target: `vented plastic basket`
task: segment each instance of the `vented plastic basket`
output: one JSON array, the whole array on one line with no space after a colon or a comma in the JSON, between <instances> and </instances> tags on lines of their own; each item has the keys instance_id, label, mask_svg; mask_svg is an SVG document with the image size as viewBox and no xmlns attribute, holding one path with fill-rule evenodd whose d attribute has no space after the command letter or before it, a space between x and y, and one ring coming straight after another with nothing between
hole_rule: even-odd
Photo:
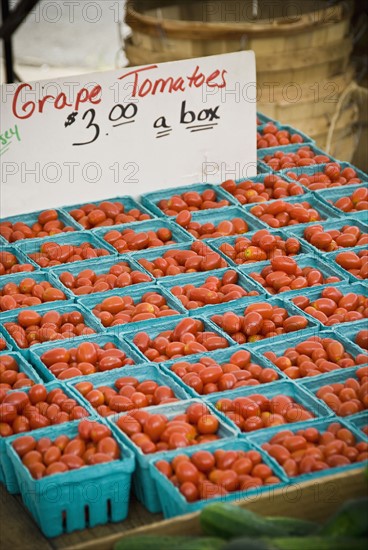
<instances>
[{"instance_id":1,"label":"vented plastic basket","mask_svg":"<svg viewBox=\"0 0 368 550\"><path fill-rule=\"evenodd\" d=\"M133 486L137 499L152 513L157 513L162 510L159 495L156 489L156 485L149 468L149 463L152 456L164 459L168 452L166 451L154 453L154 455L144 454L139 447L132 442L130 438L119 429L116 423L119 418L127 414L125 413L107 419L114 432L123 444L133 450L136 458L136 468L133 477ZM184 414L188 407L195 402L205 405L202 400L196 399L188 400L188 401L158 406L154 410L148 409L152 413L165 415L169 420L180 414ZM216 413L212 413L219 419L219 428L218 432L222 445L226 444L226 439L236 436L237 430L230 427L228 423L224 423ZM200 450L205 445L197 444L190 447L191 449ZM181 454L186 448L180 448L176 450L176 454Z\"/></svg>"},{"instance_id":2,"label":"vented plastic basket","mask_svg":"<svg viewBox=\"0 0 368 550\"><path fill-rule=\"evenodd\" d=\"M115 266L116 264L124 262L128 264L132 271L139 271L145 274L147 274L143 267L134 260L131 255L127 256L121 255L117 256L88 260L85 261L81 264L80 262L65 264L55 267L50 268L49 271L58 281L65 293L66 286L58 279L63 272L69 272L76 278L83 270L90 269L94 271L96 275L108 274L111 267ZM70 294L75 298L76 296L73 290L67 289ZM81 297L89 296L87 295L78 295ZM99 292L100 296L105 292ZM92 293L89 295L94 295L98 293ZM150 274L151 280L152 282L152 277Z\"/></svg>"},{"instance_id":3,"label":"vented plastic basket","mask_svg":"<svg viewBox=\"0 0 368 550\"><path fill-rule=\"evenodd\" d=\"M343 282L348 280L347 273L336 264L336 267L322 260L316 255L308 254L310 255L299 255L295 258L294 258L300 268L311 267L319 270L325 278L333 276L339 277L340 281L338 282ZM271 260L239 267L239 270L252 279L251 273L256 272L259 276L263 269L271 265ZM302 289L298 289L299 293L310 288L314 288L314 286L324 286L336 285L336 282L332 283L324 283L321 285L315 285L312 287L307 287ZM258 283L253 279L256 285L261 289L269 296L274 296L276 295L271 293L259 283ZM279 297L288 296L292 291L294 296L295 291L291 290L289 291L276 294Z\"/></svg>"},{"instance_id":4,"label":"vented plastic basket","mask_svg":"<svg viewBox=\"0 0 368 550\"><path fill-rule=\"evenodd\" d=\"M68 339L60 341L57 341L40 346L33 346L30 352L30 360L42 378L49 381L56 381L55 377L42 361L41 356L47 351L53 349L62 347L67 349L76 348L83 342L90 342L95 343L102 347L107 343L112 343L119 349L125 352L128 357L134 360L137 366L145 362L142 358L141 354L139 354L126 342L114 335L104 334L97 334L76 338L78 339ZM93 383L95 374L87 375L85 380L89 380ZM113 372L113 369L108 372Z\"/></svg>"},{"instance_id":5,"label":"vented plastic basket","mask_svg":"<svg viewBox=\"0 0 368 550\"><path fill-rule=\"evenodd\" d=\"M184 277L180 276L175 277L175 283L173 282L171 277L162 278L157 280L158 285L166 289L174 297L176 301L180 303L184 309L184 312L188 312L189 315L204 314L202 313L212 311L216 304L207 304L198 308L188 310L182 305L180 300L171 293L171 289L174 287L179 286L183 287L187 285L193 285L198 288L204 285L209 277L217 277L221 280L229 268L223 268L207 272L202 272L186 274ZM254 280L237 270L232 269L238 273L238 280L236 284L247 291L257 291L259 296L265 295L265 289L261 289L259 285ZM229 304L229 307L237 302L237 300L232 300L225 303ZM245 302L248 297L248 300L253 300L254 296L240 298Z\"/></svg>"},{"instance_id":6,"label":"vented plastic basket","mask_svg":"<svg viewBox=\"0 0 368 550\"><path fill-rule=\"evenodd\" d=\"M218 185L206 183L198 183L189 185L171 188L153 192L146 193L141 196L141 203L152 213L159 217L167 217L163 211L158 206L159 201L164 199L166 200L174 196L193 191L195 192L202 193L207 190L215 190L219 202L224 199L228 200L231 204L235 204L234 201L229 200L228 194L224 195L222 188Z\"/></svg>"},{"instance_id":7,"label":"vented plastic basket","mask_svg":"<svg viewBox=\"0 0 368 550\"><path fill-rule=\"evenodd\" d=\"M196 448L190 447L178 450L179 452L171 452L159 457L153 457L149 463L149 472L155 483L157 492L160 500L165 519L180 515L198 511L202 509L210 503L235 501L236 502L245 501L249 498L252 501L262 495L264 499L268 492L270 499L272 497L274 490L286 485L288 479L282 468L268 455L261 450L262 462L269 466L275 475L279 477L280 483L272 485L266 485L243 491L237 491L231 492L223 496L201 500L190 503L185 498L169 479L165 476L155 467L155 463L159 460L163 460L172 461L178 453L191 456L200 449ZM229 439L224 442L219 441L204 445L202 449L213 452L219 449L227 451L246 451L255 450L254 446L244 439L234 439Z\"/></svg>"},{"instance_id":8,"label":"vented plastic basket","mask_svg":"<svg viewBox=\"0 0 368 550\"><path fill-rule=\"evenodd\" d=\"M121 453L121 458L112 462L91 466L86 466L79 469L52 475L36 480L32 478L29 471L23 464L9 441L7 445L7 452L15 470L24 503L45 536L54 537L77 530L113 522L123 521L128 513L131 478L134 467L134 456L130 449L118 442ZM72 438L78 434L78 425L60 425L34 432L34 436L37 440L43 437L55 438L60 435L65 435Z\"/></svg>"}]
</instances>

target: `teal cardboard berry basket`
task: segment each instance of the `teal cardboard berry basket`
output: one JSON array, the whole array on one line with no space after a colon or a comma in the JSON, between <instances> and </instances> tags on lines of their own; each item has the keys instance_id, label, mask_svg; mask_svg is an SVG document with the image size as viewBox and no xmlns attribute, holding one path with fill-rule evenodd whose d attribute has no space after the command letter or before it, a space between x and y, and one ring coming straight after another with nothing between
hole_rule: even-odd
<instances>
[{"instance_id":1,"label":"teal cardboard berry basket","mask_svg":"<svg viewBox=\"0 0 368 550\"><path fill-rule=\"evenodd\" d=\"M50 271L48 272L42 270L39 271L28 273L23 272L6 276L0 278L0 294L7 283L12 283L18 286L25 278L34 280L37 285L43 282L48 282L55 288L62 291L65 295L65 298L60 300L55 300L51 302L44 302L42 303L54 304L57 306L61 305L67 300L74 301L74 296L71 291L64 286ZM22 306L9 310L0 311L0 317L8 311L12 311L26 309L30 306Z\"/></svg>"},{"instance_id":2,"label":"teal cardboard berry basket","mask_svg":"<svg viewBox=\"0 0 368 550\"><path fill-rule=\"evenodd\" d=\"M172 278L167 277L157 280L158 286L164 288L174 297L176 301L180 303L184 309L185 314L187 311L189 315L203 314L205 312L210 312L218 304L205 304L193 309L189 309L185 307L172 291L173 288L178 287L184 287L187 285L192 285L197 288L203 287L209 277L216 277L221 280L226 273L230 271L228 268L222 268L214 271L204 273L204 272L185 274L185 276L179 276L175 277L175 282L173 282ZM237 270L232 269L238 276L237 285L247 292L256 292L259 297L263 296L265 294L265 290L255 283L254 280ZM249 301L254 300L255 295L241 297L241 300L245 303L248 297ZM238 298L230 300L226 300L226 303L230 306L238 302Z\"/></svg>"},{"instance_id":3,"label":"teal cardboard berry basket","mask_svg":"<svg viewBox=\"0 0 368 550\"><path fill-rule=\"evenodd\" d=\"M173 392L176 399L180 401L190 399L190 393L172 377L167 374L157 366L151 363L141 364L139 370L135 367L125 367L104 373L98 373L93 376L93 381L94 389L98 390L101 386L113 388L119 393L115 386L116 381L123 377L133 377L140 383L149 380L153 381L159 386L168 386ZM66 383L78 394L80 402L92 406L87 397L82 395L76 387L80 382L86 382L86 378L82 376L74 379ZM160 404L154 403L148 407L155 409ZM117 416L117 412L113 413L111 416ZM95 413L98 415L99 411L96 409Z\"/></svg>"},{"instance_id":4,"label":"teal cardboard berry basket","mask_svg":"<svg viewBox=\"0 0 368 550\"><path fill-rule=\"evenodd\" d=\"M150 325L157 325L169 317L174 320L179 316L183 315L186 311L182 304L177 300L165 289L155 284L143 283L132 288L118 289L114 289L105 293L93 295L82 298L78 298L78 302L92 314L101 325L101 329L111 334L119 335L123 333L127 330L131 331L134 327L137 331L148 320L143 320L135 322L123 323L107 327L104 326L99 318L93 314L93 309L100 304L106 299L111 298L116 296L121 298L128 297L132 298L135 305L142 303L143 296L147 293L155 293L164 298L167 306L176 313L169 316L165 315L149 319Z\"/></svg>"},{"instance_id":5,"label":"teal cardboard berry basket","mask_svg":"<svg viewBox=\"0 0 368 550\"><path fill-rule=\"evenodd\" d=\"M45 352L59 348L64 348L68 350L77 347L84 342L90 342L102 347L109 343L114 344L117 349L124 351L126 357L132 360L137 367L142 363L147 362L142 359L141 354L137 352L126 342L114 335L113 334L99 334L83 336L76 339L68 339L54 342L39 346L33 346L30 352L30 360L42 378L48 381L55 381L56 377L51 372L42 361L42 356ZM86 380L90 380L93 384L93 378L96 373L92 374L86 375ZM112 368L109 372L113 372Z\"/></svg>"},{"instance_id":6,"label":"teal cardboard berry basket","mask_svg":"<svg viewBox=\"0 0 368 550\"><path fill-rule=\"evenodd\" d=\"M315 191L321 199L325 201L331 206L336 209L337 213L341 216L350 216L354 217L356 212L346 212L337 207L335 204L339 199L347 197L351 197L354 192L358 189L363 188L368 189L368 184L362 184L345 185L338 187L332 187L318 191ZM366 209L365 212L368 219L368 213ZM359 212L364 212L363 210Z\"/></svg>"},{"instance_id":7,"label":"teal cardboard berry basket","mask_svg":"<svg viewBox=\"0 0 368 550\"><path fill-rule=\"evenodd\" d=\"M324 329L319 331L311 330L307 330L298 334L291 334L283 341L278 344L276 349L262 341L254 345L255 355L262 357L265 364L275 367L274 363L263 354L274 351L274 352L279 359L287 350L296 346L301 343L316 337L321 338L331 338L336 340L343 345L345 352L349 353L354 359L363 352L361 349L346 338L333 329ZM331 371L327 372L322 372L316 376L296 379L296 384L304 383L304 381L315 379L319 384L323 385L325 379L329 376ZM344 369L337 366L335 371L343 371Z\"/></svg>"},{"instance_id":8,"label":"teal cardboard berry basket","mask_svg":"<svg viewBox=\"0 0 368 550\"><path fill-rule=\"evenodd\" d=\"M152 281L152 276L148 275L142 266L139 264L130 256L118 255L120 256L115 256L97 259L87 260L82 263L80 262L65 264L55 267L50 268L49 271L57 280L62 289L67 289L71 296L75 298L78 296L83 297L98 294L94 291L90 293L79 295L75 293L74 289L67 288L60 280L60 275L65 272L69 273L75 278L85 270L92 269L97 276L102 275L102 274L107 275L112 267L124 262L129 267L131 271L137 271L145 275L147 280L144 282L148 282ZM107 291L104 290L98 293L102 294ZM126 288L125 286L116 288ZM135 283L139 285L143 283Z\"/></svg>"},{"instance_id":9,"label":"teal cardboard berry basket","mask_svg":"<svg viewBox=\"0 0 368 550\"><path fill-rule=\"evenodd\" d=\"M198 183L179 187L175 187L158 191L146 193L141 196L141 202L150 212L159 217L168 217L158 205L161 200L167 200L174 196L177 196L189 192L193 192L202 193L207 190L215 191L217 202L226 199L230 204L235 204L234 200L230 199L227 193L225 195L222 188L218 185L206 183ZM212 212L214 209L210 209Z\"/></svg>"},{"instance_id":10,"label":"teal cardboard berry basket","mask_svg":"<svg viewBox=\"0 0 368 550\"><path fill-rule=\"evenodd\" d=\"M203 445L200 449L191 447L169 452L159 457L154 456L150 459L149 466L149 472L154 481L164 515L166 519L180 515L187 514L201 510L210 503L237 502L244 501L248 499L252 500L268 494L272 498L274 490L287 485L288 478L282 468L278 465L276 461L264 452L259 450L245 439L241 438L237 439L233 438L223 442L219 441ZM279 482L271 485L255 486L253 488L243 491L239 490L211 498L198 500L193 502L188 502L178 488L165 476L156 468L156 463L160 460L165 460L170 462L179 454L184 454L190 457L199 450L205 450L213 453L220 449L226 451L245 451L258 450L262 458L262 462L271 468L273 474L279 478Z\"/></svg>"},{"instance_id":11,"label":"teal cardboard berry basket","mask_svg":"<svg viewBox=\"0 0 368 550\"><path fill-rule=\"evenodd\" d=\"M302 386L292 381L278 380L278 381L268 384L259 391L258 387L248 387L244 386L238 389L205 396L205 401L211 405L213 409L217 411L220 416L231 425L235 427L235 423L222 412L220 407L216 406L219 401L223 399L229 399L233 400L240 397L249 397L256 394L260 394L269 399L273 399L277 401L277 396L285 396L289 397L295 402L295 406L288 408L292 409L292 413L288 415L288 411L286 411L286 421L283 425L286 430L291 426L295 427L299 424L306 421L302 414L303 407L308 412L312 414L314 418L307 421L312 421L322 418L326 418L333 415L332 411L322 402ZM241 429L245 436L271 429L271 425L262 428L248 431ZM270 419L272 422L272 414L270 414ZM298 414L295 412L299 409Z\"/></svg>"},{"instance_id":12,"label":"teal cardboard berry basket","mask_svg":"<svg viewBox=\"0 0 368 550\"><path fill-rule=\"evenodd\" d=\"M363 435L360 431L353 427L346 421L336 417L329 417L326 419L322 419L315 421L309 421L295 426L289 425L288 429L294 434L299 431L309 428L317 429L321 434L326 432L329 426L337 422L341 425L341 428L347 428L352 434L357 442L363 441ZM289 483L294 485L306 481L314 480L317 482L324 477L332 474L343 473L347 473L352 470L366 466L368 460L358 462L354 462L343 466L335 467L331 467L321 470L303 474L293 477L289 477ZM278 427L268 430L264 430L260 433L254 432L254 434L247 436L248 441L265 452L261 445L269 442L273 436L285 430L285 426ZM284 468L280 465L285 474Z\"/></svg>"},{"instance_id":13,"label":"teal cardboard berry basket","mask_svg":"<svg viewBox=\"0 0 368 550\"><path fill-rule=\"evenodd\" d=\"M250 240L258 232L256 231L242 235L238 235L214 239L210 241L210 246L216 250L230 265L239 268L246 265L256 266L257 260L248 260L243 263L239 263L231 258L232 252L234 251L234 247L238 239L242 237L245 237ZM269 226L267 229L270 234L276 237L281 237L284 242L293 235L290 235L282 229L271 229ZM300 248L298 254L307 254L315 249L308 242L302 239L299 239Z\"/></svg>"},{"instance_id":14,"label":"teal cardboard berry basket","mask_svg":"<svg viewBox=\"0 0 368 550\"><path fill-rule=\"evenodd\" d=\"M47 243L55 243L60 246L60 253L57 248L55 255L56 261L62 253L62 245L80 246L85 243L91 244L94 249L100 249L104 250L105 255L116 255L116 250L112 250L103 240L100 240L96 234L89 231L78 231L68 233L60 234L50 237L39 239L30 239L20 242L17 246L20 251L25 254L27 258L29 254L36 254L36 259L32 260L29 257L28 261L32 261L36 265L38 265L36 260L40 260L42 255L40 251L42 246ZM92 258L86 258L86 260L79 260L78 263L83 265L83 262ZM67 262L62 265L68 266L75 262ZM49 270L50 266L43 269Z\"/></svg>"},{"instance_id":15,"label":"teal cardboard berry basket","mask_svg":"<svg viewBox=\"0 0 368 550\"><path fill-rule=\"evenodd\" d=\"M96 201L65 206L63 208L73 220L77 223L77 219L76 221L71 214L74 210L79 210L82 206L93 205L98 209L99 205L104 202L113 202L120 203L124 208L124 214L131 210L135 209L139 210L142 214L146 214L151 218L156 217L152 213L147 210L143 205L134 199L130 196L120 196L112 198ZM79 224L77 225L83 229L83 227ZM97 228L92 228L92 231L96 229ZM134 221L130 223L136 223Z\"/></svg>"},{"instance_id":16,"label":"teal cardboard berry basket","mask_svg":"<svg viewBox=\"0 0 368 550\"><path fill-rule=\"evenodd\" d=\"M117 422L122 416L126 416L127 412L107 419L109 424L117 438L134 452L136 460L136 468L133 477L133 486L135 494L139 501L152 513L157 513L162 510L162 506L154 479L152 477L149 464L152 454L144 454L140 448L118 427ZM192 399L186 401L158 406L154 410L148 409L151 413L164 415L170 420L180 414L184 414L190 405L194 403L199 403L206 407L202 400L196 399ZM218 419L219 423L218 434L222 445L226 444L227 439L233 437L237 434L238 430L230 427L228 423L223 422L216 413L212 413ZM169 451L154 452L154 456L164 459ZM196 444L189 447L192 449L199 450L205 447L205 444ZM180 454L186 449L181 447L176 450L176 454Z\"/></svg>"},{"instance_id":17,"label":"teal cardboard berry basket","mask_svg":"<svg viewBox=\"0 0 368 550\"><path fill-rule=\"evenodd\" d=\"M316 146L314 143L300 143L300 144L281 146L274 147L270 148L258 149L257 152L257 158L258 162L266 171L275 172L279 172L282 170L273 170L263 159L268 155L274 156L274 154L280 151L286 155L289 153L295 153L302 147L308 146L312 150L316 156L323 156L329 158L331 162L335 162L335 159ZM311 165L313 167L320 166L327 161L321 159L321 162Z\"/></svg>"},{"instance_id":18,"label":"teal cardboard berry basket","mask_svg":"<svg viewBox=\"0 0 368 550\"><path fill-rule=\"evenodd\" d=\"M297 177L298 178L304 175L311 176L317 176L324 173L324 170L326 166L326 163L323 164L289 168L282 170L281 172L285 178L289 181L295 182ZM341 171L346 168L353 168L356 172L356 177L360 179L362 183L364 182L368 182L368 175L351 164L347 162L342 162L334 160L333 162L337 162L341 166ZM319 194L325 190L314 190L315 193ZM340 189L340 187L336 187L336 189ZM347 187L351 186L348 183Z\"/></svg>"},{"instance_id":19,"label":"teal cardboard berry basket","mask_svg":"<svg viewBox=\"0 0 368 550\"><path fill-rule=\"evenodd\" d=\"M25 277L34 272L40 270L40 266L36 262L29 258L28 258L26 254L21 250L20 245L13 245L13 246L5 244L0 243L0 254L9 253L15 256L16 260L16 265L18 264L23 266L27 266L27 270L22 271ZM12 275L10 274L0 274L0 282L5 277ZM26 242L25 240L21 243Z\"/></svg>"},{"instance_id":20,"label":"teal cardboard berry basket","mask_svg":"<svg viewBox=\"0 0 368 550\"><path fill-rule=\"evenodd\" d=\"M156 232L160 229L169 229L172 235L171 240L177 243L182 243L191 242L194 240L192 236L177 224L169 219L155 218L155 219L138 222L132 226L132 223L117 225L112 228L108 227L99 228L94 231L94 235L96 235L103 241L106 248L113 252L117 253L117 251L113 245L108 243L105 239L106 234L112 231L116 231L121 232L125 230L131 229L136 233L140 233L144 234L151 230ZM156 248L170 247L173 245L170 244L157 247L153 247L147 248L147 240L146 243L146 247L140 250L150 250ZM124 250L122 254L132 254L138 251L138 249L134 250Z\"/></svg>"},{"instance_id":21,"label":"teal cardboard berry basket","mask_svg":"<svg viewBox=\"0 0 368 550\"><path fill-rule=\"evenodd\" d=\"M31 227L38 222L38 217L44 210L40 211L34 212L28 214L24 214L16 215L5 218L0 221L4 222L9 222L13 224L21 222ZM56 208L55 210L57 213L58 217L57 219L65 225L63 226L69 227L71 232L76 231L83 230L82 226L73 219L66 211L61 208ZM16 241L13 244L19 243L27 239L23 239ZM64 233L58 233L59 236Z\"/></svg>"},{"instance_id":22,"label":"teal cardboard berry basket","mask_svg":"<svg viewBox=\"0 0 368 550\"><path fill-rule=\"evenodd\" d=\"M271 366L263 357L253 352L252 348L248 349L248 345L246 344L241 346L213 352L209 355L205 354L194 359L186 356L185 361L192 365L196 363L200 363L202 357L204 358L209 357L221 366L231 363L231 359L233 355L244 350L250 354L250 363L254 364L260 367L263 371L267 370L267 377L272 370L272 378L280 381L286 379L284 373L274 365ZM160 369L166 372L182 386L192 397L206 399L211 396L218 398L228 391L221 389L216 392L208 394L200 393L195 388L174 372L173 368L182 362L182 358L178 358L173 360L164 362L160 364ZM254 392L263 392L263 388L268 386L271 382L268 381L265 372L264 379L260 373L259 378L259 384L246 386L241 386L245 392L248 388L253 388ZM229 393L237 390L239 386L228 390ZM245 376L244 381L246 382L249 377ZM240 377L240 382L243 380Z\"/></svg>"},{"instance_id":23,"label":"teal cardboard berry basket","mask_svg":"<svg viewBox=\"0 0 368 550\"><path fill-rule=\"evenodd\" d=\"M32 430L31 430L6 437L0 437L0 482L4 483L9 493L16 494L20 492L19 484L15 472L14 467L6 451L6 442L11 441L15 438L25 435L33 435L44 430L44 428L37 428ZM60 389L69 397L76 400L77 404L81 404L86 409L86 417L96 418L95 410L88 404L82 403L81 399L77 396L75 391L60 382L52 382L48 384L41 382L45 387L48 393L53 390ZM64 423L69 425L78 422L77 420L71 420L71 421ZM22 391L28 394L30 388L23 388ZM55 425L49 427L48 429L57 428L61 424Z\"/></svg>"},{"instance_id":24,"label":"teal cardboard berry basket","mask_svg":"<svg viewBox=\"0 0 368 550\"><path fill-rule=\"evenodd\" d=\"M304 380L301 385L317 398L316 399L330 411L330 413L341 418L348 420L350 415L344 413L342 414L337 410L332 409L324 400L317 396L318 391L324 387L336 384L344 384L349 379L359 380L357 372L361 367L359 364L358 366L349 368L341 369L329 373L329 375L325 377L322 384L313 377L309 380ZM368 372L367 366L362 368ZM357 411L352 414L357 414L362 411ZM366 414L368 420L368 413L366 409Z\"/></svg>"},{"instance_id":25,"label":"teal cardboard berry basket","mask_svg":"<svg viewBox=\"0 0 368 550\"><path fill-rule=\"evenodd\" d=\"M314 288L315 286L322 287L332 285L336 285L337 282L347 282L348 277L345 271L341 269L338 265L334 266L329 263L324 261L316 255L311 254L307 255L299 255L295 258L293 258L301 269L308 267L318 269L322 274L324 279L331 277L338 277L339 281L335 282L325 283L325 282L319 285L311 285L313 286L298 289L298 293L310 288ZM259 276L263 269L271 265L271 260L239 267L239 271L243 273L253 280L255 284L269 296L276 296L283 297L288 295L292 292L295 295L295 290L291 290L284 292L273 294L264 288L262 284L253 279L251 273L255 273Z\"/></svg>"},{"instance_id":26,"label":"teal cardboard berry basket","mask_svg":"<svg viewBox=\"0 0 368 550\"><path fill-rule=\"evenodd\" d=\"M7 453L15 471L24 504L46 537L55 537L78 530L105 524L109 522L119 522L125 520L128 513L131 478L134 467L134 456L131 450L117 440L122 457L111 462L95 465L52 475L37 480L32 477L29 471L22 463L9 440L7 444ZM36 440L47 437L53 440L58 436L65 435L72 438L78 435L78 425L60 425L40 430L32 434Z\"/></svg>"},{"instance_id":27,"label":"teal cardboard berry basket","mask_svg":"<svg viewBox=\"0 0 368 550\"><path fill-rule=\"evenodd\" d=\"M68 313L77 312L83 316L85 327L92 329L96 333L102 332L103 330L102 326L96 318L83 306L71 300L69 301L62 302L58 305L53 305L52 302L26 308L26 311L33 311L38 313L42 316L49 312L54 311L60 314L60 315ZM1 321L4 326L4 330L7 332L10 343L11 342L14 349L21 352L26 358L30 357L30 351L33 346L22 348L20 344L10 335L5 326L6 323L17 322L18 316L25 308L12 310L5 313L0 316ZM74 341L78 341L84 336L75 336L71 339ZM57 340L60 346L65 343L68 339ZM48 342L46 341L37 345L43 349Z\"/></svg>"}]
</instances>

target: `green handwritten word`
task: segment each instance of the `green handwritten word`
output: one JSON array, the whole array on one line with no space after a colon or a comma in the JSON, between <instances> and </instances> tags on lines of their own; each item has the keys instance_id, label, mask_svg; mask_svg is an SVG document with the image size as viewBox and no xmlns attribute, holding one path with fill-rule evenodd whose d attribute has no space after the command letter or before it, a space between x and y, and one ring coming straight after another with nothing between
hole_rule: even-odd
<instances>
[{"instance_id":1,"label":"green handwritten word","mask_svg":"<svg viewBox=\"0 0 368 550\"><path fill-rule=\"evenodd\" d=\"M13 140L13 138L16 138L20 143L21 139L19 129L17 125L15 125L14 128L10 128L5 131L5 132L0 134L0 156L6 153L10 146Z\"/></svg>"}]
</instances>

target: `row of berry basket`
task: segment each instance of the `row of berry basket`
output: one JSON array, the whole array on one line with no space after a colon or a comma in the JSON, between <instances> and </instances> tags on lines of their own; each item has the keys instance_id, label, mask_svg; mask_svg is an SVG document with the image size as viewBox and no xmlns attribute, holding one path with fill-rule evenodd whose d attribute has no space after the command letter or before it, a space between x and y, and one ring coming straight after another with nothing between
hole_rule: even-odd
<instances>
[{"instance_id":1,"label":"row of berry basket","mask_svg":"<svg viewBox=\"0 0 368 550\"><path fill-rule=\"evenodd\" d=\"M341 250L320 248L307 229L322 221L322 233L353 226L357 242L342 249L355 254L365 252L367 176L347 163L337 163L321 151L303 134L263 118L258 129L261 137L270 132L298 133L304 143L258 150L260 176L221 185L200 184L144 195L140 204L127 196L104 201L105 212L93 205L76 205L52 211L50 226L43 212L2 219L0 326L1 404L0 477L11 493L20 492L26 506L47 537L127 517L131 479L137 498L152 512L163 511L165 518L200 509L210 499L231 500L266 493L293 483L359 467L367 458L368 443L366 406L367 356L366 347L367 287L352 269L342 269L336 258ZM261 235L292 246L298 268L316 270L324 280L314 288L288 288L277 295L259 281L264 271L273 268L271 257L254 251ZM209 303L186 297L185 292L203 288L209 278L224 285L230 279L233 296ZM201 484L188 486L176 467L181 460L193 465L205 456L217 467L201 470ZM307 445L318 447L333 442L334 459L323 455L315 467L294 457ZM348 306L346 317L324 318L314 305L333 298ZM242 461L243 477L221 489L213 480L227 473L236 459ZM289 219L268 224L267 209L276 203L290 212ZM241 234L221 233L235 218ZM293 463L285 462L276 447L282 446ZM311 213L310 219L299 213L301 201ZM191 215L176 217L191 204ZM154 296L150 307L138 307Z\"/></svg>"}]
</instances>

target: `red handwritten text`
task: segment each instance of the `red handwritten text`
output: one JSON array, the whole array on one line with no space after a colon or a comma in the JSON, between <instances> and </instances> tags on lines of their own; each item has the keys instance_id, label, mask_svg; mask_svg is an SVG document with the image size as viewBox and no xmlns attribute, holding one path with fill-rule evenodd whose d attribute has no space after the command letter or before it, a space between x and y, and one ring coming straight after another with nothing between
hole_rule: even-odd
<instances>
[{"instance_id":1,"label":"red handwritten text","mask_svg":"<svg viewBox=\"0 0 368 550\"><path fill-rule=\"evenodd\" d=\"M143 77L147 74L143 71L150 71L157 68L157 65L151 65L146 67L135 69L125 74L118 79L121 80L133 75L134 76L132 97L146 97L148 94L153 95L160 93L166 92L170 93L179 91L184 92L187 88L198 88L206 85L212 88L224 88L226 85L225 75L228 71L224 70L216 70L207 76L202 73L197 65L191 75L187 76L172 77L153 79Z\"/></svg>"},{"instance_id":2,"label":"red handwritten text","mask_svg":"<svg viewBox=\"0 0 368 550\"><path fill-rule=\"evenodd\" d=\"M29 100L27 101L23 101L21 95L27 90L30 92L34 92L32 85L25 83L19 85L14 95L12 105L12 111L15 117L22 119L29 119L35 112L42 113L44 112L45 104L48 103L58 110L62 110L66 107L71 107L77 111L82 104L88 103L97 104L101 102L101 97L97 97L101 94L101 86L97 85L90 91L85 88L81 88L77 93L74 101L68 101L66 94L62 92L55 96L48 94L36 101Z\"/></svg>"}]
</instances>

